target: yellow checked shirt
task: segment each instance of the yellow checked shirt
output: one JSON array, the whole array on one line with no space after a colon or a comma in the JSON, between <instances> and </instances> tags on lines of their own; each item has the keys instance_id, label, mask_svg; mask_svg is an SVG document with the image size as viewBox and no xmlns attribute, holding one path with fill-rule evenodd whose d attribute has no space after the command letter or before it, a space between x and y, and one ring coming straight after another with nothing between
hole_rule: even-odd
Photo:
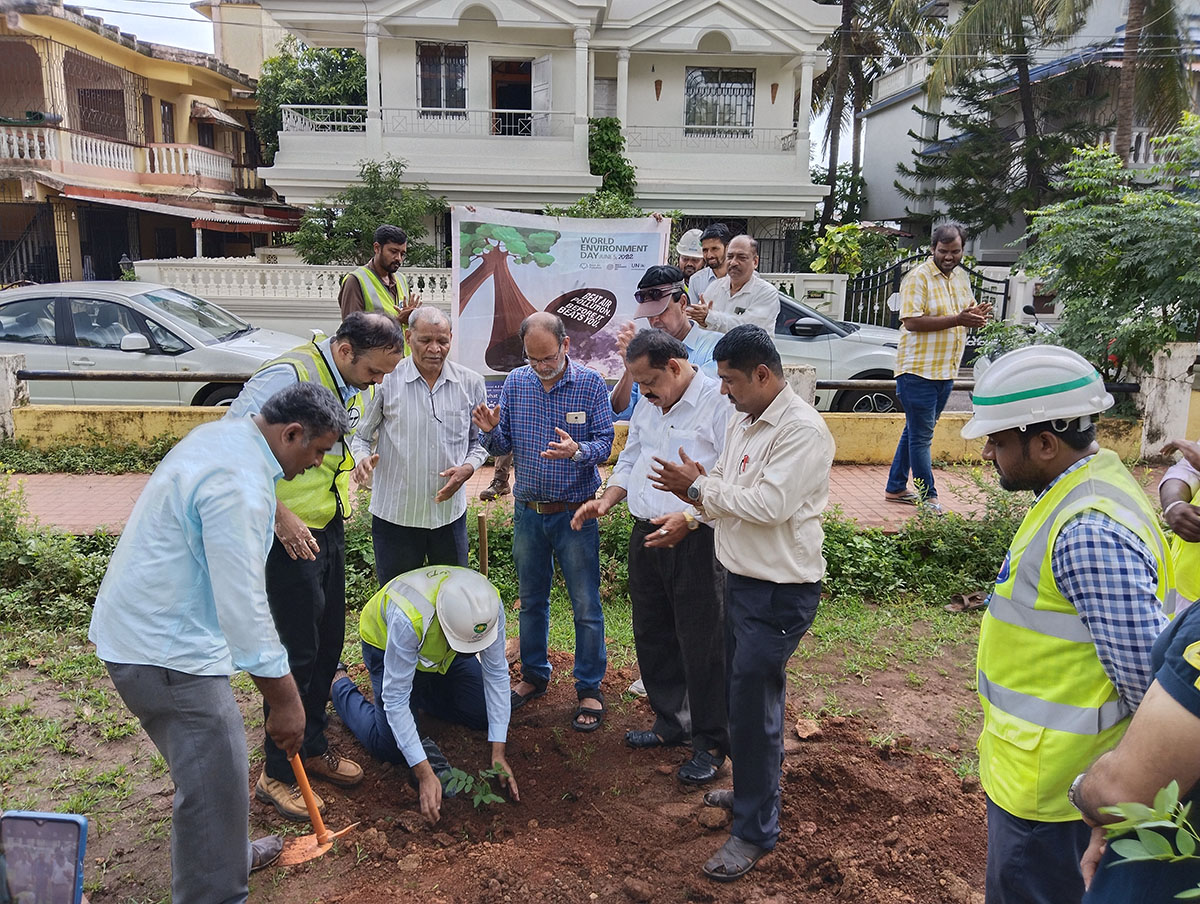
<instances>
[{"instance_id":1,"label":"yellow checked shirt","mask_svg":"<svg viewBox=\"0 0 1200 904\"><path fill-rule=\"evenodd\" d=\"M929 315L937 316L956 314L976 303L966 271L960 266L955 268L949 277L943 275L931 258L908 273L901 286L900 319ZM908 330L902 326L897 355L896 374L909 373L931 380L947 380L956 378L965 347L967 328L958 326L942 330L921 332Z\"/></svg>"}]
</instances>

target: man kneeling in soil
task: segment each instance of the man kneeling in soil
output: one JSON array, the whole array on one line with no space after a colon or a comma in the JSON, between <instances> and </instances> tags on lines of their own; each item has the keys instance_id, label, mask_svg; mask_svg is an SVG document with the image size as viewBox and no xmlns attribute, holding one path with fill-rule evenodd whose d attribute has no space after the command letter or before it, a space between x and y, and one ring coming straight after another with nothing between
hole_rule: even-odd
<instances>
[{"instance_id":1,"label":"man kneeling in soil","mask_svg":"<svg viewBox=\"0 0 1200 904\"><path fill-rule=\"evenodd\" d=\"M162 461L143 490L108 567L96 601L89 634L119 693L167 762L175 792L171 842L172 900L177 904L236 904L247 901L249 873L278 859L283 845L278 835L248 843L249 779L244 722L228 681L234 671L246 670L270 706L264 729L288 757L300 750L305 722L304 709L268 605L265 566L273 539L277 478L289 480L320 463L349 426L346 411L330 390L306 381L272 395L252 418L228 418L193 429Z\"/></svg>"},{"instance_id":2,"label":"man kneeling in soil","mask_svg":"<svg viewBox=\"0 0 1200 904\"><path fill-rule=\"evenodd\" d=\"M439 719L487 731L492 750L490 762L499 768L501 785L507 787L514 801L519 799L517 783L504 755L510 710L503 607L497 591L482 575L468 569L450 566L433 566L406 572L389 581L364 607L359 621L363 658L370 675L374 702L369 704L340 663L330 688L334 708L365 749L376 759L395 764L407 764L418 792L421 813L433 824L439 819L444 784L450 777L450 765L431 738L420 738L415 720L419 709Z\"/></svg>"}]
</instances>

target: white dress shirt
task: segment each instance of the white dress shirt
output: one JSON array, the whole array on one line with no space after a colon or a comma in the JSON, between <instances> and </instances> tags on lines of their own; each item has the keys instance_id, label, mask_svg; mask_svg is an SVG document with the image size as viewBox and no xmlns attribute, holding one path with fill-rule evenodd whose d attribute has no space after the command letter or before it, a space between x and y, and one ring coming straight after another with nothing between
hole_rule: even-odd
<instances>
[{"instance_id":1,"label":"white dress shirt","mask_svg":"<svg viewBox=\"0 0 1200 904\"><path fill-rule=\"evenodd\" d=\"M477 470L488 457L471 418L472 409L486 401L486 390L482 376L454 362L446 361L432 389L421 375L410 356L385 377L358 426L350 448L357 462L369 454L370 444L378 433L377 449L380 458L373 474L370 513L398 526L433 529L456 521L467 509L466 491L461 487L448 501L435 502L436 493L447 481L440 472L469 463Z\"/></svg>"},{"instance_id":2,"label":"white dress shirt","mask_svg":"<svg viewBox=\"0 0 1200 904\"><path fill-rule=\"evenodd\" d=\"M712 469L724 444L727 423L733 409L729 401L721 396L719 382L697 370L681 398L666 413L658 406L644 400L636 406L630 421L627 441L609 478L608 485L626 489L628 509L635 518L647 520L687 508L674 494L655 489L650 478L654 457L678 462L680 447L707 470Z\"/></svg>"},{"instance_id":3,"label":"white dress shirt","mask_svg":"<svg viewBox=\"0 0 1200 904\"><path fill-rule=\"evenodd\" d=\"M716 556L723 566L735 574L776 583L813 583L824 577L825 561L822 554L823 532L820 517L827 503L834 445L830 432L815 409L786 386L756 421L748 415L734 416L729 422L723 451L708 476L698 477L701 512L714 523Z\"/></svg>"},{"instance_id":4,"label":"white dress shirt","mask_svg":"<svg viewBox=\"0 0 1200 904\"><path fill-rule=\"evenodd\" d=\"M731 277L727 275L713 281L703 292L704 301L712 305L705 322L707 329L724 333L736 326L746 323L756 324L773 336L780 309L779 291L775 286L760 277L755 273L737 293L731 293Z\"/></svg>"}]
</instances>

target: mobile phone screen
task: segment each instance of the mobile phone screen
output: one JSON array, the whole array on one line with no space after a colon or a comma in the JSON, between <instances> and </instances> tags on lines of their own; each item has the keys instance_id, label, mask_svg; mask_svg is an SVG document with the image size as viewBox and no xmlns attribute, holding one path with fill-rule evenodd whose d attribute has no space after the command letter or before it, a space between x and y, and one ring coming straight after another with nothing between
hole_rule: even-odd
<instances>
[{"instance_id":1,"label":"mobile phone screen","mask_svg":"<svg viewBox=\"0 0 1200 904\"><path fill-rule=\"evenodd\" d=\"M0 880L7 883L7 888L0 888L0 902L8 900L22 904L79 904L82 892L82 865L86 831L86 818L71 815L10 812L0 818Z\"/></svg>"}]
</instances>

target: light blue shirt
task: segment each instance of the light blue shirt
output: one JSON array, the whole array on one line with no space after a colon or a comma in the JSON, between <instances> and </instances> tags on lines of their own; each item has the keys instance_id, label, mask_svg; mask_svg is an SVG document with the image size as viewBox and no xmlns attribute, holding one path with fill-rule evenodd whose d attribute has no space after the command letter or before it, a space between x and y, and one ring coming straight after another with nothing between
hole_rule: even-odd
<instances>
[{"instance_id":1,"label":"light blue shirt","mask_svg":"<svg viewBox=\"0 0 1200 904\"><path fill-rule=\"evenodd\" d=\"M387 605L386 610L387 644L384 654L384 675L382 685L382 703L398 747L410 768L427 759L409 704L417 665L420 644L409 618L398 605ZM483 678L485 702L488 721L488 741L505 743L511 712L510 682L505 649L505 614L501 606L496 639L479 654Z\"/></svg>"},{"instance_id":2,"label":"light blue shirt","mask_svg":"<svg viewBox=\"0 0 1200 904\"><path fill-rule=\"evenodd\" d=\"M290 673L288 656L278 636L266 597L265 564L273 539L276 481L284 473L256 423L248 418L226 419L196 427L163 459L141 493L111 559L97 597L88 636L105 662L159 666L194 675L221 676L244 670L257 677L276 678Z\"/></svg>"},{"instance_id":3,"label":"light blue shirt","mask_svg":"<svg viewBox=\"0 0 1200 904\"><path fill-rule=\"evenodd\" d=\"M240 394L231 404L225 418L243 417L259 413L267 400L280 391L300 382L296 369L290 363L278 363L262 369L245 384ZM346 403L361 390L347 386L335 364L331 348L331 339L326 338L317 344L332 372L342 402Z\"/></svg>"},{"instance_id":4,"label":"light blue shirt","mask_svg":"<svg viewBox=\"0 0 1200 904\"><path fill-rule=\"evenodd\" d=\"M698 367L702 373L716 380L718 379L716 365L713 359L713 350L722 337L724 333L703 329L693 322L689 331L682 341L688 353L688 361ZM614 421L631 419L633 412L641 397L639 385L635 381L631 388L630 401L625 410L613 416Z\"/></svg>"}]
</instances>

